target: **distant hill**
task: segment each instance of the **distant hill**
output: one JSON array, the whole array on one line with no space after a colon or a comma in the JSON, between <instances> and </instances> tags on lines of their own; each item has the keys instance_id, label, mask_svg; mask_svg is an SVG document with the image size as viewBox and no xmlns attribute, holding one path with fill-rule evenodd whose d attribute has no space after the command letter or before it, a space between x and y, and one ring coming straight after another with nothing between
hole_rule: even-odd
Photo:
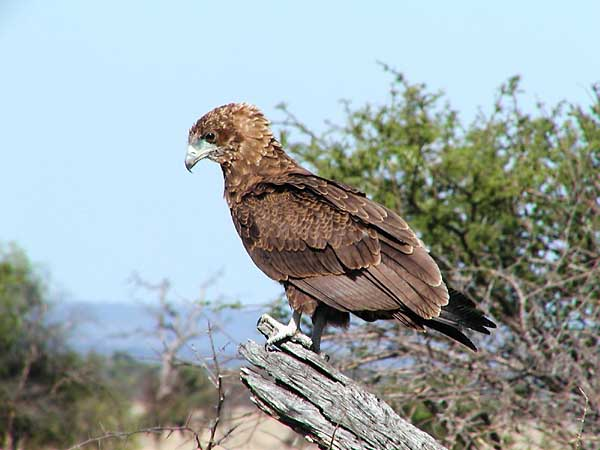
<instances>
[{"instance_id":1,"label":"distant hill","mask_svg":"<svg viewBox=\"0 0 600 450\"><path fill-rule=\"evenodd\" d=\"M155 332L155 320L151 312L152 305L138 303L96 302L65 302L55 304L51 312L50 320L66 324L71 330L68 341L75 350L82 353L94 352L105 355L109 355L115 352L126 352L137 359L150 361L155 360L162 346ZM264 311L253 308L208 315L200 320L198 325L200 330L206 331L210 320L217 351L227 356L237 355L237 346L248 339L254 339L260 342L264 339L256 330L256 322ZM195 340L180 354L181 358L192 360L211 356L208 335ZM186 305L182 305L181 310L185 311Z\"/></svg>"}]
</instances>

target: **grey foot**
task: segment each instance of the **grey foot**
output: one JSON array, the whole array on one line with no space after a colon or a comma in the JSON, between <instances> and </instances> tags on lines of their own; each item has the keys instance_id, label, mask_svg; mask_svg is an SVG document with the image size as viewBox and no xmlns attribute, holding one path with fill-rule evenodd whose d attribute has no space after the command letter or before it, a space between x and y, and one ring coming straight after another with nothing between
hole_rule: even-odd
<instances>
[{"instance_id":1,"label":"grey foot","mask_svg":"<svg viewBox=\"0 0 600 450\"><path fill-rule=\"evenodd\" d=\"M306 336L301 333L298 327L293 320L287 325L282 324L267 314L261 316L258 323L259 330L262 327L269 329L269 337L265 345L265 350L273 350L276 345L288 340L292 340L299 343L307 348L312 348L312 341Z\"/></svg>"}]
</instances>

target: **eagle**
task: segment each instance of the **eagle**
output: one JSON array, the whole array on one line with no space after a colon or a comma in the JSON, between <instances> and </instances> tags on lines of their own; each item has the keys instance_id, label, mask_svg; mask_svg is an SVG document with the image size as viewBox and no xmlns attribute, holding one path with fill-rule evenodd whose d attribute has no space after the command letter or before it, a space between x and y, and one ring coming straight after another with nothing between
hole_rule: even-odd
<instances>
[{"instance_id":1,"label":"eagle","mask_svg":"<svg viewBox=\"0 0 600 450\"><path fill-rule=\"evenodd\" d=\"M300 331L301 314L312 316L312 349L319 354L322 333L327 325L348 327L351 313L369 322L381 319L395 320L410 328L423 332L429 328L442 333L475 351L477 346L461 331L467 328L486 334L496 326L463 294L448 287L437 264L423 243L402 217L390 209L370 199L362 192L341 182L321 177L302 167L286 153L271 131L269 122L258 108L246 103L231 103L213 109L198 120L190 130L185 165L189 172L201 160L206 158L219 164L224 175L224 195L236 229L246 250L253 261L268 277L282 284L293 315L288 325L280 324L275 334L266 341L268 347L288 339Z\"/></svg>"}]
</instances>

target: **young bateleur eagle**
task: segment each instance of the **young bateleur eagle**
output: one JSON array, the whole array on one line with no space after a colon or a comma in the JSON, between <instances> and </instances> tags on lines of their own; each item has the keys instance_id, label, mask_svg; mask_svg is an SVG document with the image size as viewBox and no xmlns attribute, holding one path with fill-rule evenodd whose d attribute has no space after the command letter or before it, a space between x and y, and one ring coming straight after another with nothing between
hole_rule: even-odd
<instances>
[{"instance_id":1,"label":"young bateleur eagle","mask_svg":"<svg viewBox=\"0 0 600 450\"><path fill-rule=\"evenodd\" d=\"M288 338L298 331L301 314L311 315L313 323L312 343L315 351L319 352L321 335L326 324L346 326L351 313L365 320L394 319L411 328L422 331L430 327L475 350L475 346L460 330L468 328L487 334L495 325L465 296L447 287L437 265L421 241L397 213L369 199L361 192L340 182L322 178L303 168L286 154L272 133L268 121L256 107L243 103L232 103L217 108L204 115L190 130L185 165L190 172L198 161L207 158L220 164L224 177L225 195L235 227L247 251L254 262L266 275L282 284L293 312L292 320L267 341L271 345Z\"/></svg>"}]
</instances>

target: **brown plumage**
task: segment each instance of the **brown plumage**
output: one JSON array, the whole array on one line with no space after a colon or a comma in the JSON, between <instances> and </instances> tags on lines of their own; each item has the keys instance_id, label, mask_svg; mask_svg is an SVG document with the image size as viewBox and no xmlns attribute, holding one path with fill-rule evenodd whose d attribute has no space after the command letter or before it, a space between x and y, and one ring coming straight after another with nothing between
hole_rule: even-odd
<instances>
[{"instance_id":1,"label":"brown plumage","mask_svg":"<svg viewBox=\"0 0 600 450\"><path fill-rule=\"evenodd\" d=\"M186 165L189 170L201 159L206 157L220 164L225 179L225 195L236 229L253 261L265 274L283 285L293 311L311 315L319 336L312 337L318 351L321 329L327 324L348 325L350 312L368 321L380 319L395 319L407 326L422 331L427 327L435 329L475 350L476 346L459 330L466 327L489 335L488 328L496 327L463 295L447 288L437 265L416 235L398 214L366 197L363 193L342 183L322 178L301 167L285 153L271 132L268 121L256 107L244 103L224 105L207 113L190 130Z\"/></svg>"}]
</instances>

